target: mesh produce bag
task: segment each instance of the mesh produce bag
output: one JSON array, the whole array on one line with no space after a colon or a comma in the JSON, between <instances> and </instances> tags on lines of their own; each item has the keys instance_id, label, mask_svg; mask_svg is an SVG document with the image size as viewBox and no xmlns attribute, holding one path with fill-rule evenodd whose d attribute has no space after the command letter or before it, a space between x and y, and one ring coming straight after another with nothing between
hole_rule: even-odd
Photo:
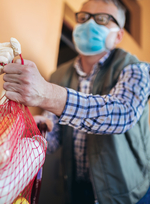
<instances>
[{"instance_id":1,"label":"mesh produce bag","mask_svg":"<svg viewBox=\"0 0 150 204\"><path fill-rule=\"evenodd\" d=\"M28 108L25 106L10 100L6 99L2 102L2 98L0 101L2 105L0 105L0 204L27 204L31 203L31 191L32 193L32 204L36 204L38 195L37 190L37 185L32 189L33 185L39 181L39 174L41 179L41 173L43 163L44 163L47 144L46 140L42 137L40 132ZM2 74L4 65L14 62L14 57L20 56L21 60L21 64L25 64L21 54L21 45L15 38L11 38L9 42L4 43L0 43L0 74ZM36 186L36 192L34 189Z\"/></svg>"},{"instance_id":2,"label":"mesh produce bag","mask_svg":"<svg viewBox=\"0 0 150 204\"><path fill-rule=\"evenodd\" d=\"M45 139L41 135L38 128L29 110L26 106L10 100L6 100L0 107L0 204L22 203L24 204L31 203L31 195L33 183L36 176L39 171L44 163L47 144Z\"/></svg>"}]
</instances>

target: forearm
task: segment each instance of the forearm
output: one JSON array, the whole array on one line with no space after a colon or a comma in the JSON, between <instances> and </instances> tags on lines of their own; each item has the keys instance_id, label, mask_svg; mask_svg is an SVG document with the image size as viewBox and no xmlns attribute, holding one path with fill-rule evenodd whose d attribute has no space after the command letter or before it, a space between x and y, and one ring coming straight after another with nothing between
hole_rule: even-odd
<instances>
[{"instance_id":1,"label":"forearm","mask_svg":"<svg viewBox=\"0 0 150 204\"><path fill-rule=\"evenodd\" d=\"M134 107L128 102L124 100L118 99L119 98L111 95L102 96L96 95L87 95L82 93L78 93L72 90L69 90L71 94L73 93L78 95L74 96L78 102L79 100L78 106L71 107L68 101L69 106L65 109L65 110L60 119L60 124L65 125L69 125L73 127L88 133L101 134L120 134L125 132L133 126L138 120L143 111L143 107L139 107L138 109L134 109ZM94 105L91 104L96 104Z\"/></svg>"},{"instance_id":2,"label":"forearm","mask_svg":"<svg viewBox=\"0 0 150 204\"><path fill-rule=\"evenodd\" d=\"M45 91L42 98L44 99L42 100L41 101L39 107L40 105L40 107L53 113L58 116L60 116L62 113L66 104L67 96L67 90L64 88L60 86L53 84L47 82L47 84L45 88Z\"/></svg>"}]
</instances>

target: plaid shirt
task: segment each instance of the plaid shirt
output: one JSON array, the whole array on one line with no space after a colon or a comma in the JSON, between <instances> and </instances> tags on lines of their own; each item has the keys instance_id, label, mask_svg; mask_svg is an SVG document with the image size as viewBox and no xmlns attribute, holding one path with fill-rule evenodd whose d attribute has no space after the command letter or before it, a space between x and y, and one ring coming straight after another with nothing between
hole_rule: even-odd
<instances>
[{"instance_id":1,"label":"plaid shirt","mask_svg":"<svg viewBox=\"0 0 150 204\"><path fill-rule=\"evenodd\" d=\"M67 102L64 111L59 119L53 114L49 112L45 111L44 115L53 120L55 124L54 128L51 133L47 133L48 149L48 154L54 151L58 148L60 143L59 124L72 126L74 128L74 132L73 136L74 140L74 149L76 165L77 179L89 179L89 164L87 155L86 142L86 133L103 134L120 134L127 131L130 128L137 122L141 115L146 102L150 93L149 72L150 67L145 63L136 64L128 65L121 73L117 83L114 88L110 91L109 95L94 95L90 94L91 87L94 79L97 73L99 66L102 65L109 55L108 53L94 66L92 71L90 75L86 75L82 70L79 56L75 63L75 67L77 72L79 76L79 92L67 88L68 94Z\"/></svg>"}]
</instances>

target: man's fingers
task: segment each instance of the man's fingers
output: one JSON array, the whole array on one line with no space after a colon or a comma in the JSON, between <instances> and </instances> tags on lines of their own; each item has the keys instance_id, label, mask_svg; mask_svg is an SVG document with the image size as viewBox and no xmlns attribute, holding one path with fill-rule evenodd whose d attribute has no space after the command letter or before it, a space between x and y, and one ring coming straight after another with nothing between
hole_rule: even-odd
<instances>
[{"instance_id":1,"label":"man's fingers","mask_svg":"<svg viewBox=\"0 0 150 204\"><path fill-rule=\"evenodd\" d=\"M4 70L3 68L4 73L11 74L21 74L27 67L31 67L36 68L35 62L34 64L32 61L28 60L24 60L24 65L21 65L21 59L18 59L14 62L16 63L10 63L4 66Z\"/></svg>"},{"instance_id":2,"label":"man's fingers","mask_svg":"<svg viewBox=\"0 0 150 204\"><path fill-rule=\"evenodd\" d=\"M6 82L3 84L3 88L7 91L15 92L19 92L20 94L20 86L19 85L15 83L14 84L12 83Z\"/></svg>"},{"instance_id":3,"label":"man's fingers","mask_svg":"<svg viewBox=\"0 0 150 204\"><path fill-rule=\"evenodd\" d=\"M19 93L12 92L10 91L6 91L5 93L6 97L13 101L15 101L19 103L22 103L21 98Z\"/></svg>"},{"instance_id":4,"label":"man's fingers","mask_svg":"<svg viewBox=\"0 0 150 204\"><path fill-rule=\"evenodd\" d=\"M21 74L22 72L19 64L17 65L13 63L9 63L8 65L5 65L3 69L4 73L11 74Z\"/></svg>"},{"instance_id":5,"label":"man's fingers","mask_svg":"<svg viewBox=\"0 0 150 204\"><path fill-rule=\"evenodd\" d=\"M45 117L46 116L37 115L35 116L33 116L36 123L36 124L43 123L41 124L46 124L47 126L47 131L50 131L48 132L52 131L53 127L53 122Z\"/></svg>"},{"instance_id":6,"label":"man's fingers","mask_svg":"<svg viewBox=\"0 0 150 204\"><path fill-rule=\"evenodd\" d=\"M25 66L36 67L35 63L29 60L24 59L24 64ZM21 64L21 59L16 59L14 62L14 63L19 64Z\"/></svg>"},{"instance_id":7,"label":"man's fingers","mask_svg":"<svg viewBox=\"0 0 150 204\"><path fill-rule=\"evenodd\" d=\"M3 76L3 80L6 82L12 83L16 83L21 84L21 79L22 77L20 75L16 74L6 74ZM19 76L20 76L20 77L19 78Z\"/></svg>"},{"instance_id":8,"label":"man's fingers","mask_svg":"<svg viewBox=\"0 0 150 204\"><path fill-rule=\"evenodd\" d=\"M36 124L40 122L42 120L43 122L43 116L39 115L35 115L34 117L33 115L34 121L35 119Z\"/></svg>"},{"instance_id":9,"label":"man's fingers","mask_svg":"<svg viewBox=\"0 0 150 204\"><path fill-rule=\"evenodd\" d=\"M53 128L53 122L51 120L47 119L46 120L47 127L49 132L51 132Z\"/></svg>"},{"instance_id":10,"label":"man's fingers","mask_svg":"<svg viewBox=\"0 0 150 204\"><path fill-rule=\"evenodd\" d=\"M7 91L14 92L20 94L19 102L20 102L28 106L39 106L41 102L42 104L43 98L43 91L45 95L46 90L45 85L47 83L44 79L40 74L35 64L32 62L28 60L25 60L25 65L18 64L18 60L17 63L8 63L10 64L4 66L3 70L5 74L4 74L3 78L4 80L3 88ZM16 102L16 98L13 99L11 95L11 100L15 100ZM9 94L8 97L10 97Z\"/></svg>"},{"instance_id":11,"label":"man's fingers","mask_svg":"<svg viewBox=\"0 0 150 204\"><path fill-rule=\"evenodd\" d=\"M15 83L6 82L3 84L3 88L7 91L5 92L11 92L18 93L20 96L21 97L25 99L25 98L27 95L29 91L27 91L27 89L26 85L22 85ZM26 94L23 93L27 92L26 93Z\"/></svg>"},{"instance_id":12,"label":"man's fingers","mask_svg":"<svg viewBox=\"0 0 150 204\"><path fill-rule=\"evenodd\" d=\"M24 90L20 88L20 86L16 84L14 85L16 86L11 85L13 86L10 86L6 83L5 82L3 86L4 90L6 90L5 94L7 98L13 101L15 101L19 103L21 103L25 105L27 105L28 101L28 97L27 95L23 95ZM7 88L4 87L7 86ZM9 84L11 84L10 82Z\"/></svg>"}]
</instances>

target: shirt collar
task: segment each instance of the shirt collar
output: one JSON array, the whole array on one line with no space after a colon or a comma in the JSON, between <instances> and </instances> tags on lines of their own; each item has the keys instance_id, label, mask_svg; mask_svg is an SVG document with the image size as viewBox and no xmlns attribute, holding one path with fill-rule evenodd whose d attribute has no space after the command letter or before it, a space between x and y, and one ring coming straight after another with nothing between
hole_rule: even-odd
<instances>
[{"instance_id":1,"label":"shirt collar","mask_svg":"<svg viewBox=\"0 0 150 204\"><path fill-rule=\"evenodd\" d=\"M79 57L78 55L74 63L74 66L76 70L79 75L79 76L84 77L88 76L87 75L82 69L81 60L80 54ZM92 74L98 69L99 65L101 65L101 67L110 55L111 51L107 52L93 67L93 71L92 69L90 76Z\"/></svg>"}]
</instances>

